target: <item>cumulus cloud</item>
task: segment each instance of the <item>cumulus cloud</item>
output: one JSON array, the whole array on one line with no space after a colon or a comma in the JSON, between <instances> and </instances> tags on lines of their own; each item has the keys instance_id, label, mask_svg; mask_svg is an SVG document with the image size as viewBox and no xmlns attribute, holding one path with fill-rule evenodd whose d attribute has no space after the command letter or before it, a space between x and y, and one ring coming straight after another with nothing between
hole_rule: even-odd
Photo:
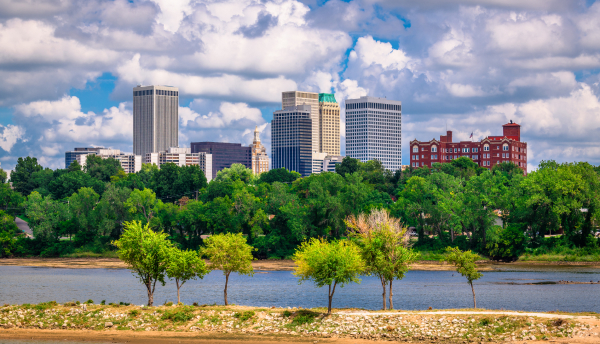
<instances>
[{"instance_id":1,"label":"cumulus cloud","mask_svg":"<svg viewBox=\"0 0 600 344\"><path fill-rule=\"evenodd\" d=\"M318 92L333 92L343 109L345 99L367 95L395 99L403 102L403 142L409 138L428 139L444 132L446 123L456 131L455 137L466 139L471 132L478 138L499 132L502 123L512 118L523 124L523 137L530 142L530 163L533 167L540 159L579 159L599 163L597 114L600 91L597 72L600 67L600 1L590 5L581 0L357 0L347 1L283 0L153 0L149 1L53 0L0 0L0 106L10 115L0 121L0 159L9 169L19 156L34 155L50 167L62 167L63 151L81 145L101 145L131 151L131 89L138 84L165 84L180 88L180 145L209 140L250 143L254 126L260 126L264 143L270 145L269 113L280 106L281 92L295 89ZM110 98L117 106L106 105L89 112L86 97L73 97L72 89L83 89L107 72L117 78Z\"/></svg>"},{"instance_id":2,"label":"cumulus cloud","mask_svg":"<svg viewBox=\"0 0 600 344\"><path fill-rule=\"evenodd\" d=\"M18 142L16 141L22 138L24 134L24 130L22 127L8 124L7 126L0 125L0 129L2 129L2 133L0 135L0 148L9 153L14 145Z\"/></svg>"}]
</instances>

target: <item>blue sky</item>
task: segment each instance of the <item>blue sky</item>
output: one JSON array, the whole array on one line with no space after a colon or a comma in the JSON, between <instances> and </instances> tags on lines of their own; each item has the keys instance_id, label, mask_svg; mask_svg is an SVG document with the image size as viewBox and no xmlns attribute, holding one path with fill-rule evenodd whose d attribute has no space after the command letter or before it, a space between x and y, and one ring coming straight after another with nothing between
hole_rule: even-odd
<instances>
[{"instance_id":1,"label":"blue sky","mask_svg":"<svg viewBox=\"0 0 600 344\"><path fill-rule=\"evenodd\" d=\"M280 108L281 92L295 89L319 92L333 92L342 106L345 99L369 94L403 101L403 164L408 164L408 142L413 139L428 140L443 134L447 125L457 139L467 139L472 131L476 139L501 133L501 125L512 119L522 125L522 138L529 143L529 170L543 160L600 162L600 2L589 0L287 0L204 0L84 1L70 0L9 0L0 2L0 162L3 169L11 170L20 156L35 156L46 167L63 168L65 150L93 145L132 151L131 92L135 84L166 84L180 87L180 146L188 146L191 141L207 140L250 143L255 125L262 129L262 138L270 152L270 123L273 111Z\"/></svg>"}]
</instances>

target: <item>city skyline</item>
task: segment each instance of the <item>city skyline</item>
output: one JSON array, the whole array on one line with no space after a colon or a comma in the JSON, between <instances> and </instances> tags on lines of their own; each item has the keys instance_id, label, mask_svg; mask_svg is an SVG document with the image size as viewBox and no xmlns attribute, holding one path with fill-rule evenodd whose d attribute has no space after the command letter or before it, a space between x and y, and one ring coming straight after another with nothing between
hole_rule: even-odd
<instances>
[{"instance_id":1,"label":"city skyline","mask_svg":"<svg viewBox=\"0 0 600 344\"><path fill-rule=\"evenodd\" d=\"M5 171L13 168L18 157L36 156L42 165L55 169L64 167L64 152L77 147L99 146L133 153L133 113L132 88L139 84L173 85L180 89L179 147L194 141L206 141L252 143L254 127L258 127L267 152L271 152L270 123L273 112L280 109L281 92L293 90L333 94L341 107L342 126L345 118L345 99L367 96L403 101L402 165L409 164L408 143L412 140L429 140L450 129L457 140L465 140L473 131L475 141L493 134L497 125L512 119L522 125L522 139L528 143L528 171L543 160L600 162L600 34L600 1L578 0L521 2L478 0L428 0L416 6L406 1L288 1L265 3L235 0L195 7L188 1L163 11L160 2L97 2L84 7L68 1L60 5L39 0L46 5L44 13L38 13L36 6L22 7L10 2L1 5L0 45L5 53L0 60L0 71L4 81L0 95L0 164ZM199 18L213 17L212 30L199 25ZM341 127L341 155L346 155L345 128Z\"/></svg>"}]
</instances>

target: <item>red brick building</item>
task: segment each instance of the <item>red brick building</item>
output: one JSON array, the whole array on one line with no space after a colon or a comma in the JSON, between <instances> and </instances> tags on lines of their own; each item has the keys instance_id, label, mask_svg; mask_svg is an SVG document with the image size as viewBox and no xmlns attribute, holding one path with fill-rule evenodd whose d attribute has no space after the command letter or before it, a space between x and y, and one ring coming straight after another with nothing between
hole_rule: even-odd
<instances>
[{"instance_id":1,"label":"red brick building","mask_svg":"<svg viewBox=\"0 0 600 344\"><path fill-rule=\"evenodd\" d=\"M414 140L410 142L410 167L420 167L427 166L431 167L432 163L447 163L462 156L470 158L480 166L490 169L495 165L504 162L512 162L523 169L524 173L527 174L527 142L520 142L520 126L511 120L510 123L503 125L503 136L490 136L478 142L468 141L452 142L452 131L447 131L446 136L440 136L440 140L432 139L431 141L425 142Z\"/></svg>"}]
</instances>

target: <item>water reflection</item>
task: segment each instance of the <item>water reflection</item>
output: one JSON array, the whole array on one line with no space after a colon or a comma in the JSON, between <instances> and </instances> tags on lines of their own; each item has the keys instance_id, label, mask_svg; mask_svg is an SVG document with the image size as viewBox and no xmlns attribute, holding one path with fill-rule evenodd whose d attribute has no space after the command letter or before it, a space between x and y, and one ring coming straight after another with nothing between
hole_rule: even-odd
<instances>
[{"instance_id":1,"label":"water reflection","mask_svg":"<svg viewBox=\"0 0 600 344\"><path fill-rule=\"evenodd\" d=\"M63 269L5 266L0 266L0 303L20 304L25 303L37 303L52 300L60 302L93 300L98 304L102 299L108 302L126 302L141 305L147 302L145 289L128 270L94 269ZM597 297L600 285L582 284L549 284L523 285L525 283L563 280L585 282L600 280L600 272L596 268L578 267L561 268L557 269L541 269L537 271L508 271L486 272L483 278L475 282L478 306L482 308L533 311L546 311L557 310L575 312L591 311L600 312L600 303ZM327 305L327 290L317 289L309 282L300 285L290 271L257 273L254 277L231 275L228 293L229 302L242 305L265 307L314 307ZM410 271L402 282L394 282L394 304L396 308L412 310L472 307L472 297L470 288L463 277L453 271ZM379 281L372 277L363 277L361 285L353 284L337 289L334 298L334 307L344 308L351 307L378 310L381 306L381 287ZM202 280L188 282L182 288L182 301L187 304L195 302L202 304L223 304L224 277L220 271L213 271ZM176 301L176 288L172 282L156 288L155 305L169 301Z\"/></svg>"}]
</instances>

